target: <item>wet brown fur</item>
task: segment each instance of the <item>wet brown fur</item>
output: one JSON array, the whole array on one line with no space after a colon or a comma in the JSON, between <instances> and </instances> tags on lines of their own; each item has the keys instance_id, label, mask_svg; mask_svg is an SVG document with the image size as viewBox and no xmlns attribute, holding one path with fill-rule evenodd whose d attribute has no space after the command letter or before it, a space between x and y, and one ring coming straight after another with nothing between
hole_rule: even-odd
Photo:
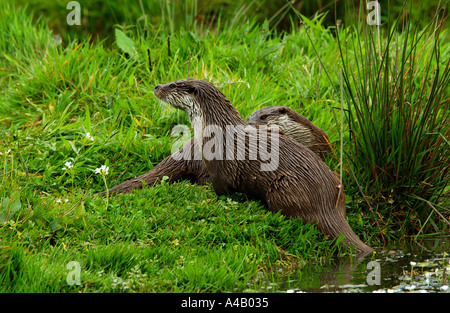
<instances>
[{"instance_id":1,"label":"wet brown fur","mask_svg":"<svg viewBox=\"0 0 450 313\"><path fill-rule=\"evenodd\" d=\"M184 147L174 154L166 158L148 172L140 176L124 182L108 190L109 195L116 195L122 193L130 192L135 189L142 188L144 183L150 186L158 182L166 175L171 182L186 180L202 185L209 181L209 176L200 154L199 148L194 146L194 141L193 139L184 145ZM280 130L297 141L303 144L324 159L327 152L331 151L330 146L324 144L328 138L324 132L304 117L291 109L284 106L270 106L258 110L251 114L249 118L249 123L256 126L260 125L279 126ZM289 117L289 123L282 122L279 116L287 113ZM106 196L107 190L97 194L101 196ZM269 116L265 119L260 119L264 115ZM300 124L293 127L293 123ZM297 130L304 127L304 131Z\"/></svg>"},{"instance_id":2,"label":"wet brown fur","mask_svg":"<svg viewBox=\"0 0 450 313\"><path fill-rule=\"evenodd\" d=\"M295 218L300 217L304 221L315 223L322 232L332 238L336 238L343 235L345 243L352 247L360 254L367 254L373 250L359 239L348 224L345 217L345 197L344 192L336 176L320 158L305 146L286 135L280 134L279 139L279 165L274 171L261 171L262 159L252 160L207 160L203 154L203 160L215 191L219 195L231 192L240 192L260 199L266 202L269 209L275 212L281 211L286 216ZM184 110L190 118L197 135L208 125L217 125L225 129L227 125L245 125L244 121L226 97L215 87L209 82L193 79L185 79L155 87L155 96L177 108ZM212 139L217 140L221 139L202 136L200 143L204 144ZM237 136L252 136L252 134L239 132ZM246 145L246 154L250 148ZM263 153L259 148L258 152Z\"/></svg>"},{"instance_id":3,"label":"wet brown fur","mask_svg":"<svg viewBox=\"0 0 450 313\"><path fill-rule=\"evenodd\" d=\"M270 127L271 125L275 125L282 129L283 132L295 140L301 143L311 150L324 160L331 151L331 146L328 137L325 132L303 116L286 106L269 106L257 110L251 114L248 121L249 123L266 124Z\"/></svg>"}]
</instances>

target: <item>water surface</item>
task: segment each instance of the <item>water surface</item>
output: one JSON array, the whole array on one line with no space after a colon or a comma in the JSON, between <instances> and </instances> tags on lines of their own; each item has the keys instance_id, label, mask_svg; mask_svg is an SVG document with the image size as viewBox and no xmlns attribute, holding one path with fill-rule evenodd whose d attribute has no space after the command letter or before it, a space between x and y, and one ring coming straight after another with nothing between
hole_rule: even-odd
<instances>
[{"instance_id":1,"label":"water surface","mask_svg":"<svg viewBox=\"0 0 450 313\"><path fill-rule=\"evenodd\" d=\"M358 292L365 293L382 292L395 293L399 292L450 293L450 236L430 239L414 241L404 241L396 243L382 249L377 249L377 253L358 260L351 260L347 257L342 259L336 258L333 262L326 264L308 263L293 271L287 271L280 269L262 275L261 280L266 281L262 285L261 291L292 292Z\"/></svg>"}]
</instances>

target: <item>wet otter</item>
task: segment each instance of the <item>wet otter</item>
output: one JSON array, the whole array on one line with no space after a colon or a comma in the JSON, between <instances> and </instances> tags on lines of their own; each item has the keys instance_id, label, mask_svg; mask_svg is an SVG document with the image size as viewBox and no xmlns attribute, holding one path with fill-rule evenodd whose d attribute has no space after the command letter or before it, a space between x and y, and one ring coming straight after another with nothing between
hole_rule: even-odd
<instances>
[{"instance_id":1,"label":"wet otter","mask_svg":"<svg viewBox=\"0 0 450 313\"><path fill-rule=\"evenodd\" d=\"M142 188L144 182L148 185L152 185L166 176L173 182L184 180L189 180L194 183L205 184L209 178L208 173L203 163L200 151L198 147L194 146L194 140L191 140L181 149L173 155L166 158L148 172L140 176L124 182L108 190L109 195L115 195L121 193L129 192L137 188ZM253 125L266 125L270 126L277 125L285 134L290 136L297 141L303 144L324 159L327 153L331 151L327 136L323 131L297 112L285 106L270 106L258 110L252 113L249 118L248 122ZM106 190L97 194L102 196L106 196Z\"/></svg>"},{"instance_id":2,"label":"wet otter","mask_svg":"<svg viewBox=\"0 0 450 313\"><path fill-rule=\"evenodd\" d=\"M310 149L324 160L327 155L331 152L331 146L328 137L325 132L303 116L286 106L271 106L259 109L251 114L248 121L251 123L262 124L267 124L268 126L275 125L279 127L283 132Z\"/></svg>"},{"instance_id":3,"label":"wet otter","mask_svg":"<svg viewBox=\"0 0 450 313\"><path fill-rule=\"evenodd\" d=\"M264 143L267 149L263 149L261 138L273 137L276 133L260 128L260 135L254 140L257 133L245 131L245 122L227 98L211 83L196 79L184 79L155 87L154 94L161 100L185 112L189 117L195 132L194 138L203 149L203 161L215 191L219 195L235 192L240 192L252 197L261 199L266 203L269 209L275 212L281 211L286 216L295 218L300 217L304 221L315 223L322 232L332 238L344 236L343 243L356 248L357 253L364 254L374 251L359 239L345 220L345 199L344 192L337 177L319 157L303 145L286 135L274 136L276 140ZM231 159L216 158L214 154L219 150L233 150L234 155L246 155L244 159L237 158ZM277 151L276 166L263 170L269 151ZM224 145L231 136L236 141L243 140L246 145L237 145L237 149ZM247 158L256 149L257 159ZM215 127L215 136L205 130ZM214 150L205 151L205 145L213 146ZM233 126L233 132L226 131L222 133L218 130L226 130Z\"/></svg>"}]
</instances>

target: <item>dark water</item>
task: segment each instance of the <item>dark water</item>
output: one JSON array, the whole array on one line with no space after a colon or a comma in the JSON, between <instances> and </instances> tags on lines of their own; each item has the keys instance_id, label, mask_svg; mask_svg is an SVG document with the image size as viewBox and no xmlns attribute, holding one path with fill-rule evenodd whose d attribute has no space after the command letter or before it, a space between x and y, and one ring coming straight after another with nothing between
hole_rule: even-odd
<instances>
[{"instance_id":1,"label":"dark water","mask_svg":"<svg viewBox=\"0 0 450 313\"><path fill-rule=\"evenodd\" d=\"M296 271L279 269L273 272L264 274L260 277L261 285L260 291L291 292L358 292L363 293L382 292L395 293L399 292L450 293L450 237L442 237L433 239L414 241L403 241L383 249L377 249L377 253L358 260L338 259L326 264L310 263L300 266Z\"/></svg>"}]
</instances>

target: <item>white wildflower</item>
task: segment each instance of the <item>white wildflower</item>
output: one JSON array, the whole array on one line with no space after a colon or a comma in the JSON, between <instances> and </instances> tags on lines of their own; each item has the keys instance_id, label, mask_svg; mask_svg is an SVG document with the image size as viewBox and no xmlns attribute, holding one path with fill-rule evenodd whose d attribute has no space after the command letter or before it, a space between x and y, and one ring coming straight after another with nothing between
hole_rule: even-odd
<instances>
[{"instance_id":1,"label":"white wildflower","mask_svg":"<svg viewBox=\"0 0 450 313\"><path fill-rule=\"evenodd\" d=\"M73 167L73 164L70 162L65 162L65 167L61 168L64 170L67 170Z\"/></svg>"},{"instance_id":2,"label":"white wildflower","mask_svg":"<svg viewBox=\"0 0 450 313\"><path fill-rule=\"evenodd\" d=\"M86 137L88 140L94 141L94 139L91 135L90 132L87 132Z\"/></svg>"},{"instance_id":3,"label":"white wildflower","mask_svg":"<svg viewBox=\"0 0 450 313\"><path fill-rule=\"evenodd\" d=\"M109 167L105 166L107 165L103 165L99 168L96 168L94 173L97 174L108 175L109 171Z\"/></svg>"},{"instance_id":4,"label":"white wildflower","mask_svg":"<svg viewBox=\"0 0 450 313\"><path fill-rule=\"evenodd\" d=\"M410 263L411 266L415 266L417 263L412 261Z\"/></svg>"},{"instance_id":5,"label":"white wildflower","mask_svg":"<svg viewBox=\"0 0 450 313\"><path fill-rule=\"evenodd\" d=\"M61 199L57 199L56 202L57 203L61 203Z\"/></svg>"}]
</instances>

